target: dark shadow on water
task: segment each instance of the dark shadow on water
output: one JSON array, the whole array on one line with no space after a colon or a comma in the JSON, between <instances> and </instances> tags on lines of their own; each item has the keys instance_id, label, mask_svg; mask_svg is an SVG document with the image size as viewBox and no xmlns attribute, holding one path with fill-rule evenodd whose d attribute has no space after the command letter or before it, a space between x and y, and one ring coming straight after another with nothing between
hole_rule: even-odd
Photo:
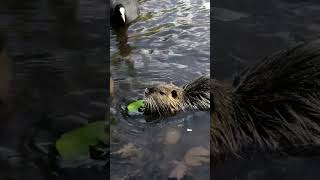
<instances>
[{"instance_id":1,"label":"dark shadow on water","mask_svg":"<svg viewBox=\"0 0 320 180\"><path fill-rule=\"evenodd\" d=\"M129 56L131 52L131 48L129 44L128 43L128 31L129 25L125 25L125 26L118 27L114 27L112 28L114 33L116 34L116 39L118 48L121 56L124 57Z\"/></svg>"},{"instance_id":2,"label":"dark shadow on water","mask_svg":"<svg viewBox=\"0 0 320 180\"><path fill-rule=\"evenodd\" d=\"M105 47L106 41L105 26L106 21L105 12L105 1L92 2L89 7L87 2L75 0L48 0L42 1L38 0L26 1L17 0L11 1L0 1L0 128L0 177L6 179L62 180L67 179L106 179L109 175L107 160L97 156L98 150L91 146L92 157L88 156L85 160L78 162L65 162L55 148L55 141L64 133L92 122L99 121L106 119L105 114L106 104L106 71Z\"/></svg>"}]
</instances>

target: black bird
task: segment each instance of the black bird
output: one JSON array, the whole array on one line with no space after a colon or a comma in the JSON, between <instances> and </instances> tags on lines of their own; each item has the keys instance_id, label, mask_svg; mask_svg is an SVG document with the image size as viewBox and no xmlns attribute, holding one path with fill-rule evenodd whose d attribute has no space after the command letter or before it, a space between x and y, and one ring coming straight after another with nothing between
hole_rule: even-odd
<instances>
[{"instance_id":1,"label":"black bird","mask_svg":"<svg viewBox=\"0 0 320 180\"><path fill-rule=\"evenodd\" d=\"M133 21L138 18L139 14L138 4L136 0L111 0L110 6L111 4L111 9L110 13L111 21L112 26L124 26L129 24Z\"/></svg>"}]
</instances>

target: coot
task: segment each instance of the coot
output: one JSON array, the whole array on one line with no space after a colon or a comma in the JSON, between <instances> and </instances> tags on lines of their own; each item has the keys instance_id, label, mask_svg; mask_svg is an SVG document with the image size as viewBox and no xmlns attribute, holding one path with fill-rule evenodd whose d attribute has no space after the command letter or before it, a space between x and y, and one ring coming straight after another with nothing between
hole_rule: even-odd
<instances>
[{"instance_id":1,"label":"coot","mask_svg":"<svg viewBox=\"0 0 320 180\"><path fill-rule=\"evenodd\" d=\"M111 24L114 26L123 26L129 24L136 19L139 15L139 13L138 4L136 0L111 0L110 6L111 6L110 16L111 18Z\"/></svg>"}]
</instances>

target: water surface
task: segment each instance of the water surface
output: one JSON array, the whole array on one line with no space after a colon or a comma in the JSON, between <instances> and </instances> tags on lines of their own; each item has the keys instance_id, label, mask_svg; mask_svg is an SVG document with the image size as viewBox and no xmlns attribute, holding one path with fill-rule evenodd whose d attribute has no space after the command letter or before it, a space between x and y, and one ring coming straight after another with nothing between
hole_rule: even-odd
<instances>
[{"instance_id":1,"label":"water surface","mask_svg":"<svg viewBox=\"0 0 320 180\"><path fill-rule=\"evenodd\" d=\"M194 147L202 147L209 150L209 112L182 113L177 116L165 118L156 123L147 123L143 116L127 116L121 112L121 107L132 100L142 98L145 88L160 83L168 83L172 82L177 85L182 85L202 75L210 75L210 9L208 0L177 0L165 1L150 0L148 1L140 1L139 6L141 13L140 18L127 29L121 32L111 31L110 53L111 59L111 73L114 84L114 95L111 110L115 123L111 127L111 179L167 179L174 167L173 161L183 161L187 151ZM190 179L209 179L209 163L200 166L188 169L186 177ZM115 153L130 142L139 152L139 157L124 158ZM176 144L165 144L165 138L167 133L172 130L181 136Z\"/></svg>"},{"instance_id":2,"label":"water surface","mask_svg":"<svg viewBox=\"0 0 320 180\"><path fill-rule=\"evenodd\" d=\"M55 150L55 142L63 133L91 122L104 119L106 103L105 97L106 91L105 78L106 74L105 41L105 2L101 1L94 2L73 0L69 1L37 0L26 1L14 0L12 1L0 1L0 46L1 50L0 63L5 70L0 76L1 101L0 173L2 179L92 179L105 179L108 175L105 165L106 161L100 161L87 157L79 161L64 161Z\"/></svg>"}]
</instances>

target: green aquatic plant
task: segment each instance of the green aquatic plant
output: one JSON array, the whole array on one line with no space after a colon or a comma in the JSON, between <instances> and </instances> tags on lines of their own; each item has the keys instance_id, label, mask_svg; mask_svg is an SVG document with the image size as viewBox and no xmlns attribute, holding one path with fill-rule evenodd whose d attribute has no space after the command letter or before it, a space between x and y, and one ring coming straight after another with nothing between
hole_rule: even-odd
<instances>
[{"instance_id":1,"label":"green aquatic plant","mask_svg":"<svg viewBox=\"0 0 320 180\"><path fill-rule=\"evenodd\" d=\"M138 100L136 101L135 101L131 103L127 106L128 113L135 113L142 112L144 107L144 100Z\"/></svg>"},{"instance_id":2,"label":"green aquatic plant","mask_svg":"<svg viewBox=\"0 0 320 180\"><path fill-rule=\"evenodd\" d=\"M80 159L78 158L89 156L90 152L89 151L91 146L93 146L97 145L102 142L105 142L109 140L109 129L107 126L107 122L105 121L95 121L97 122L90 123L84 126L70 131L62 135L56 142L56 148L63 159L67 160L71 160Z\"/></svg>"},{"instance_id":3,"label":"green aquatic plant","mask_svg":"<svg viewBox=\"0 0 320 180\"><path fill-rule=\"evenodd\" d=\"M138 19L137 21L146 21L150 19L152 19L153 15L153 13L151 12L146 12L148 13L141 14Z\"/></svg>"}]
</instances>

